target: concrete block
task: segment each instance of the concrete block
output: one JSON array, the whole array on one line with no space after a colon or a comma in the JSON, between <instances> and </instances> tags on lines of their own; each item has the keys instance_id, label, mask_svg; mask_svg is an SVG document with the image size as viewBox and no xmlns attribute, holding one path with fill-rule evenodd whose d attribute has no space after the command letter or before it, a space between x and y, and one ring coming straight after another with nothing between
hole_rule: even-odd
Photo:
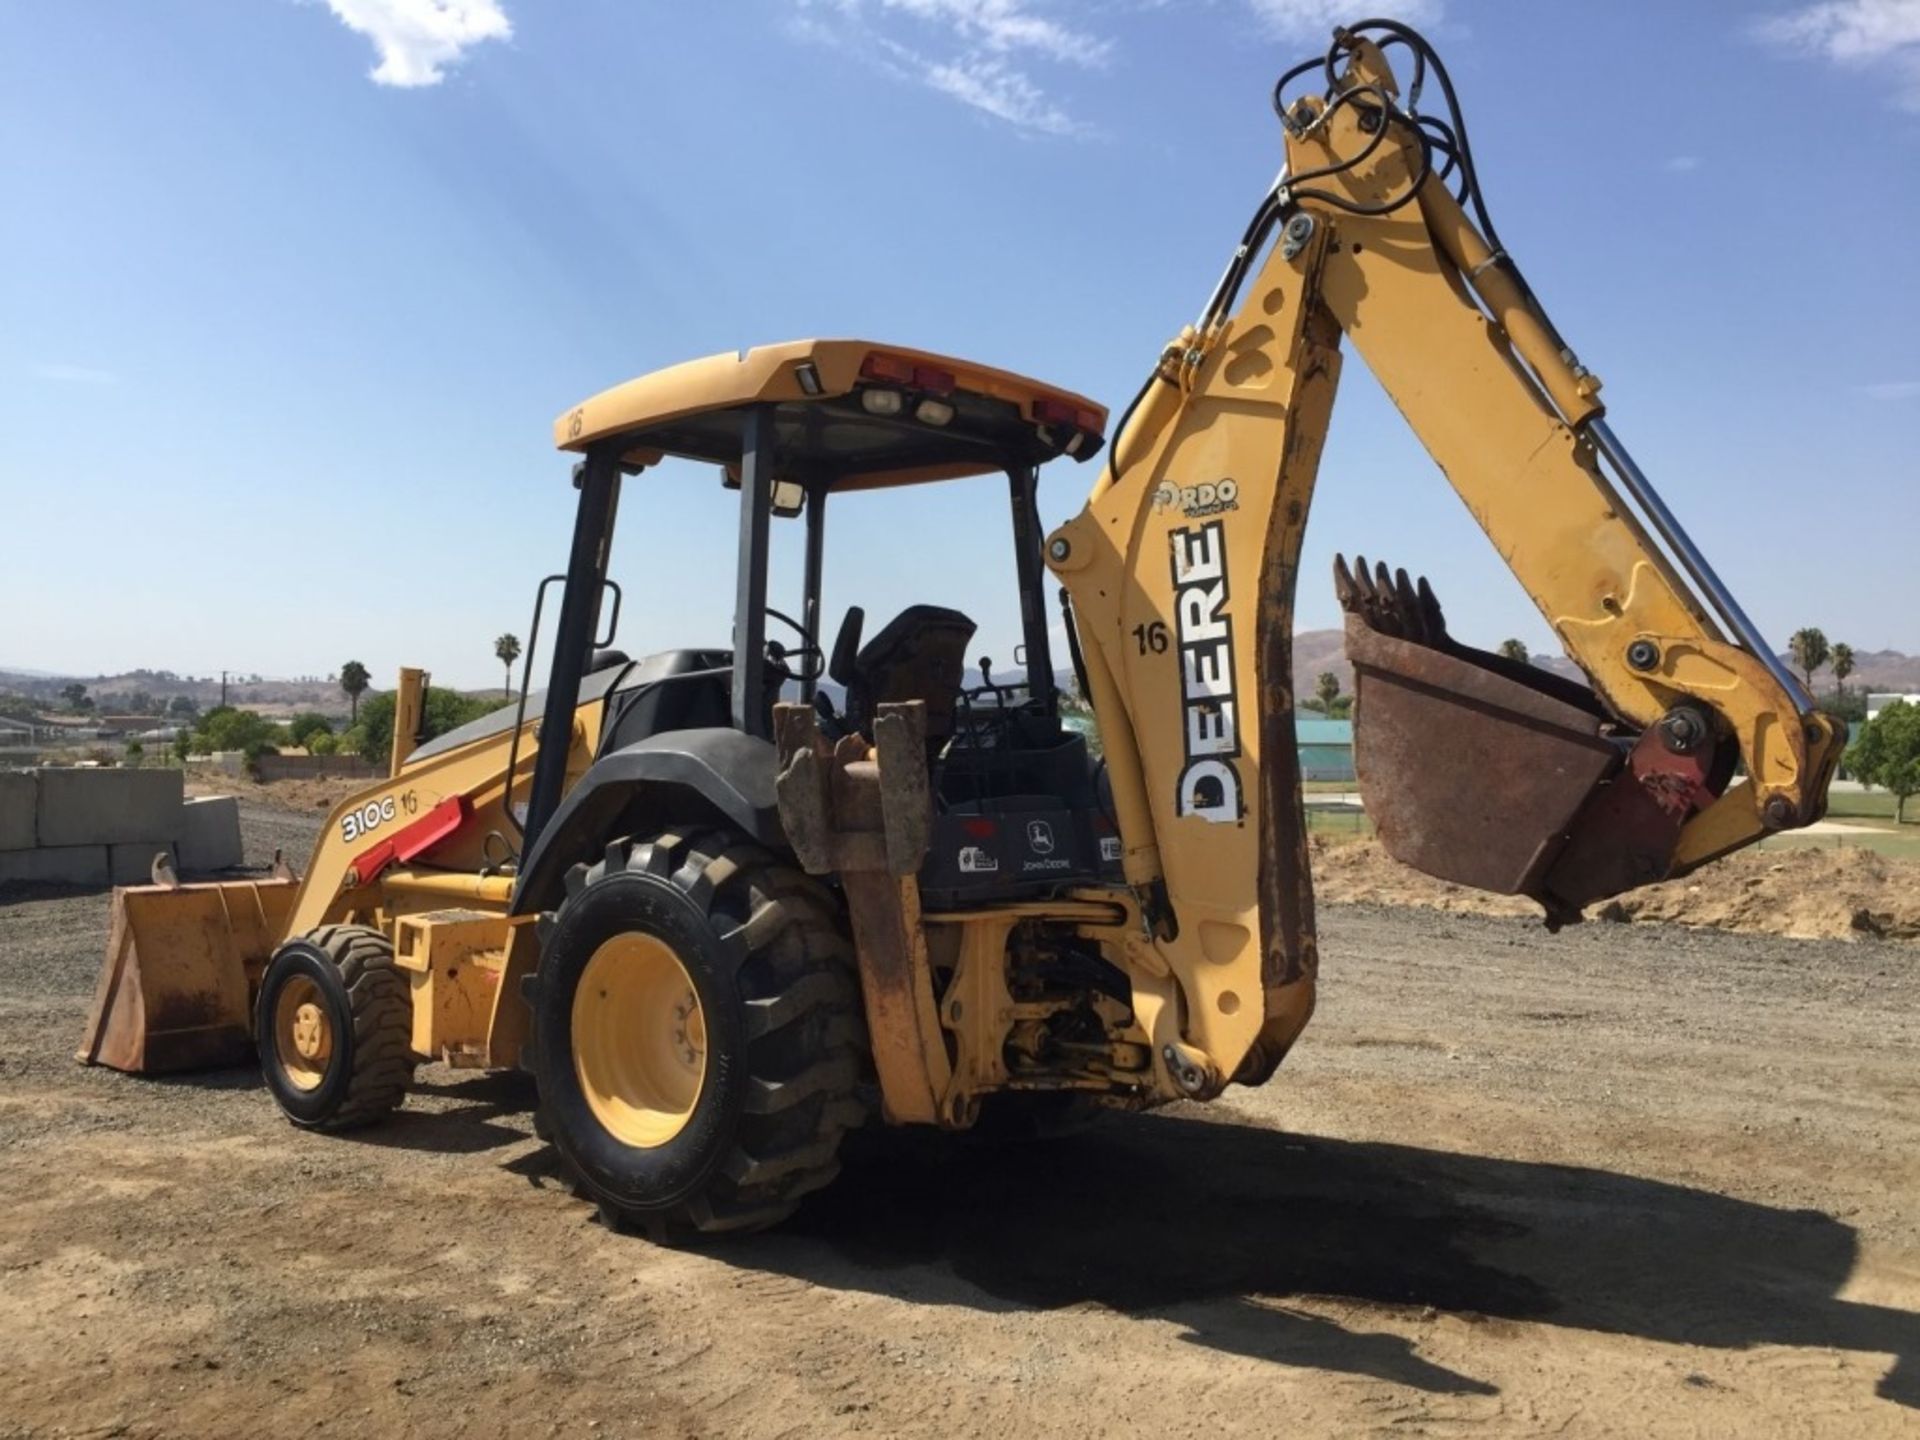
<instances>
[{"instance_id":1,"label":"concrete block","mask_svg":"<svg viewBox=\"0 0 1920 1440\"><path fill-rule=\"evenodd\" d=\"M35 774L31 771L0 772L0 851L32 849L37 843L35 823L37 786Z\"/></svg>"},{"instance_id":2,"label":"concrete block","mask_svg":"<svg viewBox=\"0 0 1920 1440\"><path fill-rule=\"evenodd\" d=\"M192 872L210 871L240 865L244 859L237 798L230 796L190 798L184 803L176 846L180 869Z\"/></svg>"},{"instance_id":3,"label":"concrete block","mask_svg":"<svg viewBox=\"0 0 1920 1440\"><path fill-rule=\"evenodd\" d=\"M36 813L38 842L42 846L130 843L154 836L172 837L179 828L183 797L183 776L177 769L117 770L46 769L39 771Z\"/></svg>"},{"instance_id":4,"label":"concrete block","mask_svg":"<svg viewBox=\"0 0 1920 1440\"><path fill-rule=\"evenodd\" d=\"M142 885L151 883L152 862L157 854L164 853L172 854L172 845L166 839L122 843L109 846L109 878L113 885Z\"/></svg>"},{"instance_id":5,"label":"concrete block","mask_svg":"<svg viewBox=\"0 0 1920 1440\"><path fill-rule=\"evenodd\" d=\"M0 885L11 881L101 887L109 884L109 856L107 846L94 845L11 851L0 851Z\"/></svg>"}]
</instances>

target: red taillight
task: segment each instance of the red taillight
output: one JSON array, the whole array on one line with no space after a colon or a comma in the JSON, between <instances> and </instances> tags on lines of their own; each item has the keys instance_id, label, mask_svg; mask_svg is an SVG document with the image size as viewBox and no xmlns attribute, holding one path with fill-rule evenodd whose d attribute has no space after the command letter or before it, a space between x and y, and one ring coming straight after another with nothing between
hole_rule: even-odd
<instances>
[{"instance_id":1,"label":"red taillight","mask_svg":"<svg viewBox=\"0 0 1920 1440\"><path fill-rule=\"evenodd\" d=\"M1063 399L1042 396L1033 402L1033 418L1040 423L1048 425L1066 425L1096 435L1100 433L1102 422L1098 413L1075 405Z\"/></svg>"},{"instance_id":2,"label":"red taillight","mask_svg":"<svg viewBox=\"0 0 1920 1440\"><path fill-rule=\"evenodd\" d=\"M956 388L957 380L953 373L930 366L917 364L905 357L871 351L863 363L861 373L863 378L897 384L930 394L942 396L949 394Z\"/></svg>"},{"instance_id":3,"label":"red taillight","mask_svg":"<svg viewBox=\"0 0 1920 1440\"><path fill-rule=\"evenodd\" d=\"M993 839L997 834L998 826L995 821L975 818L962 820L961 828L971 838L981 840Z\"/></svg>"},{"instance_id":4,"label":"red taillight","mask_svg":"<svg viewBox=\"0 0 1920 1440\"><path fill-rule=\"evenodd\" d=\"M914 365L904 358L872 351L867 357L862 366L861 372L863 379L882 380L900 384L912 384Z\"/></svg>"}]
</instances>

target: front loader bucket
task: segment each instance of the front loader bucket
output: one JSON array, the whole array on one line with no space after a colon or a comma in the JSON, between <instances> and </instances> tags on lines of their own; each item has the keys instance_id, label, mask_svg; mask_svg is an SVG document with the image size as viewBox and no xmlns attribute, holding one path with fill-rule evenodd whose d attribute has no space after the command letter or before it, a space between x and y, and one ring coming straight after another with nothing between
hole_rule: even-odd
<instances>
[{"instance_id":1,"label":"front loader bucket","mask_svg":"<svg viewBox=\"0 0 1920 1440\"><path fill-rule=\"evenodd\" d=\"M1572 900L1555 867L1587 802L1621 769L1630 748L1590 690L1530 664L1459 645L1446 635L1440 609L1424 579L1412 585L1403 570L1391 576L1384 565L1370 574L1363 558L1350 575L1343 560L1336 560L1336 589L1346 613L1346 648L1355 673L1354 759L1362 801L1383 846L1396 860L1443 880L1498 893L1531 895L1545 905L1552 920L1575 919L1585 893Z\"/></svg>"},{"instance_id":2,"label":"front loader bucket","mask_svg":"<svg viewBox=\"0 0 1920 1440\"><path fill-rule=\"evenodd\" d=\"M245 1063L252 1052L251 998L269 954L280 944L299 886L290 879L128 887L114 890L108 949L78 1060L134 1073L162 1073Z\"/></svg>"}]
</instances>

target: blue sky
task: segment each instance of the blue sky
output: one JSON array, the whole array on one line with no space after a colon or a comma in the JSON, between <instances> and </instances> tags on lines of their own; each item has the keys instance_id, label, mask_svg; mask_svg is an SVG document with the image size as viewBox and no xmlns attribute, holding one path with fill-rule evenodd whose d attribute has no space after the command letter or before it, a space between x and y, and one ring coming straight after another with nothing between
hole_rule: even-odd
<instances>
[{"instance_id":1,"label":"blue sky","mask_svg":"<svg viewBox=\"0 0 1920 1440\"><path fill-rule=\"evenodd\" d=\"M1281 153L1265 95L1278 72L1359 12L1319 0L631 0L0 0L0 663L87 672L136 666L322 675L354 656L385 678L404 661L463 685L493 680L492 637L525 629L536 578L563 564L572 493L549 441L551 417L606 384L690 356L817 333L891 339L1022 370L1122 406L1170 335L1201 305ZM1426 27L1455 72L1495 220L1563 330L1606 381L1613 423L1771 637L1814 623L1858 648L1920 648L1920 494L1913 455L1920 396L1920 0L1573 5L1504 0L1421 0L1398 11ZM1463 638L1551 644L1544 625L1358 361L1349 364L1316 499L1297 614L1302 629L1334 624L1329 557L1354 548L1430 574ZM829 523L830 615L857 601L878 621L912 600L960 605L981 621L981 649L1010 656L1016 618L1001 493L981 482L846 501ZM733 505L707 474L669 466L628 483L614 565L628 596L621 641L633 650L726 641ZM1042 484L1050 522L1076 509L1093 473L1062 462Z\"/></svg>"}]
</instances>

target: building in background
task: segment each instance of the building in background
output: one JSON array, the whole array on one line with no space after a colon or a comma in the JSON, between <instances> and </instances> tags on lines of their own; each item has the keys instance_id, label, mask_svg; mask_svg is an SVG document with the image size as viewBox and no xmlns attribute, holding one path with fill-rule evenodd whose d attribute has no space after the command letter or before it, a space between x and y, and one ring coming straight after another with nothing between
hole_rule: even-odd
<instances>
[{"instance_id":1,"label":"building in background","mask_svg":"<svg viewBox=\"0 0 1920 1440\"><path fill-rule=\"evenodd\" d=\"M1880 711L1896 701L1904 701L1909 704L1920 705L1920 694L1880 693L1869 693L1866 698L1866 719L1870 721L1877 717Z\"/></svg>"},{"instance_id":2,"label":"building in background","mask_svg":"<svg viewBox=\"0 0 1920 1440\"><path fill-rule=\"evenodd\" d=\"M1296 715L1295 723L1301 778L1305 781L1329 781L1352 782L1356 779L1353 758L1353 728L1351 720L1319 719Z\"/></svg>"}]
</instances>

